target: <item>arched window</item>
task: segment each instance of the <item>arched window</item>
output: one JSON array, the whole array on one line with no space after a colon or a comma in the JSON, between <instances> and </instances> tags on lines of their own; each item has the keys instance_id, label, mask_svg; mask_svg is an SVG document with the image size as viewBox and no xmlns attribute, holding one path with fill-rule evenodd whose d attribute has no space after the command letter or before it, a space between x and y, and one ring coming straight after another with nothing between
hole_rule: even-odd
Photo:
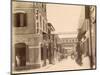
<instances>
[{"instance_id":1,"label":"arched window","mask_svg":"<svg viewBox=\"0 0 100 75\"><path fill-rule=\"evenodd\" d=\"M27 26L27 14L26 13L18 12L19 13L15 13L14 16L14 26L17 27L23 27Z\"/></svg>"}]
</instances>

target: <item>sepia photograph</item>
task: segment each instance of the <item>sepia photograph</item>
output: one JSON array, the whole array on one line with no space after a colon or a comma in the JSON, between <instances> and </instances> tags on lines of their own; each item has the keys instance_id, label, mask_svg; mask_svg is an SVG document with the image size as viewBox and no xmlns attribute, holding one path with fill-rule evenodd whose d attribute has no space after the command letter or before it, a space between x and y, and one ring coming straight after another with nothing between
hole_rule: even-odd
<instances>
[{"instance_id":1,"label":"sepia photograph","mask_svg":"<svg viewBox=\"0 0 100 75\"><path fill-rule=\"evenodd\" d=\"M58 3L46 2L26 1L12 0L11 3L11 29L11 55L11 73L14 74L24 74L33 73L52 72L66 71L85 70L95 70L96 68L96 10L96 5L86 5L76 4Z\"/></svg>"}]
</instances>

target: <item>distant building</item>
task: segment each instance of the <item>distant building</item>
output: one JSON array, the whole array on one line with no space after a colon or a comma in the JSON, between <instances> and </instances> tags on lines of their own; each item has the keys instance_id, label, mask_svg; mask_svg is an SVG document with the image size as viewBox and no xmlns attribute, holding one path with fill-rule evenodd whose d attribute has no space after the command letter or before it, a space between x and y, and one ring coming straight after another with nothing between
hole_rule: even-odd
<instances>
[{"instance_id":1,"label":"distant building","mask_svg":"<svg viewBox=\"0 0 100 75\"><path fill-rule=\"evenodd\" d=\"M62 42L62 46L63 50L62 48L63 51L62 52L66 54L70 55L76 52L76 47L78 40L77 38L61 38Z\"/></svg>"}]
</instances>

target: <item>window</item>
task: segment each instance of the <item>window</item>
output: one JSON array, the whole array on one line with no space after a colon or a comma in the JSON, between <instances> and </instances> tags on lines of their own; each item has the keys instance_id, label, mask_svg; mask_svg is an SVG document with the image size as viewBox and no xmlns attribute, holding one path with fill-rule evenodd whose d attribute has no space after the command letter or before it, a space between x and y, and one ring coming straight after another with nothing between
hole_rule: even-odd
<instances>
[{"instance_id":1,"label":"window","mask_svg":"<svg viewBox=\"0 0 100 75\"><path fill-rule=\"evenodd\" d=\"M43 21L43 31L45 31L44 20Z\"/></svg>"},{"instance_id":2,"label":"window","mask_svg":"<svg viewBox=\"0 0 100 75\"><path fill-rule=\"evenodd\" d=\"M40 14L40 26L42 30L42 18Z\"/></svg>"},{"instance_id":3,"label":"window","mask_svg":"<svg viewBox=\"0 0 100 75\"><path fill-rule=\"evenodd\" d=\"M18 27L23 27L27 25L27 18L26 13L16 13L14 16L14 23L15 25L13 26Z\"/></svg>"},{"instance_id":4,"label":"window","mask_svg":"<svg viewBox=\"0 0 100 75\"><path fill-rule=\"evenodd\" d=\"M36 9L36 19L38 19L38 13L39 13L38 9Z\"/></svg>"},{"instance_id":5,"label":"window","mask_svg":"<svg viewBox=\"0 0 100 75\"><path fill-rule=\"evenodd\" d=\"M36 13L37 15L39 11L37 10L39 9L36 9Z\"/></svg>"},{"instance_id":6,"label":"window","mask_svg":"<svg viewBox=\"0 0 100 75\"><path fill-rule=\"evenodd\" d=\"M39 23L37 23L37 33L39 33Z\"/></svg>"},{"instance_id":7,"label":"window","mask_svg":"<svg viewBox=\"0 0 100 75\"><path fill-rule=\"evenodd\" d=\"M45 6L45 9L44 9L46 13L46 4Z\"/></svg>"},{"instance_id":8,"label":"window","mask_svg":"<svg viewBox=\"0 0 100 75\"><path fill-rule=\"evenodd\" d=\"M44 3L42 3L42 8L44 8Z\"/></svg>"},{"instance_id":9,"label":"window","mask_svg":"<svg viewBox=\"0 0 100 75\"><path fill-rule=\"evenodd\" d=\"M36 15L36 19L38 20L38 15Z\"/></svg>"}]
</instances>

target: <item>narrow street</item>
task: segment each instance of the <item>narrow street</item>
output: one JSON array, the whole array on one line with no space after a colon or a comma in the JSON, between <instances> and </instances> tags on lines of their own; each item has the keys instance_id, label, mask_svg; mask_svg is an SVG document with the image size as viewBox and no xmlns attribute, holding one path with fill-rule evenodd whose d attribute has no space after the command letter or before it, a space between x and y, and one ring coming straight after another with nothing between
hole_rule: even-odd
<instances>
[{"instance_id":1,"label":"narrow street","mask_svg":"<svg viewBox=\"0 0 100 75\"><path fill-rule=\"evenodd\" d=\"M56 71L57 69L57 71L62 70L71 70L84 69L89 69L89 65L88 62L89 64L89 59L87 57L83 59L83 64L84 65L80 66L76 63L74 59L71 59L71 57L66 58L68 59L64 59L60 62L53 66L49 67L46 71L50 71L48 70L52 71Z\"/></svg>"},{"instance_id":2,"label":"narrow street","mask_svg":"<svg viewBox=\"0 0 100 75\"><path fill-rule=\"evenodd\" d=\"M12 37L12 72L15 73L25 73L42 72L61 71L67 70L65 71L72 70L77 70L90 69L95 68L96 64L96 60L95 62L96 56L96 39L95 41L96 35L95 37L96 33L96 20L95 15L96 7L94 6L90 6L86 5L82 6L57 4L53 4L33 2L29 3L30 2L16 2L16 0L14 0L12 3L13 8L12 9L12 20L13 24L12 31L13 36ZM75 12L74 10L75 8Z\"/></svg>"},{"instance_id":3,"label":"narrow street","mask_svg":"<svg viewBox=\"0 0 100 75\"><path fill-rule=\"evenodd\" d=\"M55 65L51 64L48 65L44 67L42 67L38 69L34 69L21 71L20 72L18 71L19 72L15 71L14 73L24 73L37 72L43 72L52 71L56 71L69 70L75 70L86 69L90 69L90 68L89 64L90 66L89 58L88 57L84 57L82 61L83 63L81 66L76 63L74 59L71 59L70 55L68 58L64 59L61 61L56 63Z\"/></svg>"}]
</instances>

